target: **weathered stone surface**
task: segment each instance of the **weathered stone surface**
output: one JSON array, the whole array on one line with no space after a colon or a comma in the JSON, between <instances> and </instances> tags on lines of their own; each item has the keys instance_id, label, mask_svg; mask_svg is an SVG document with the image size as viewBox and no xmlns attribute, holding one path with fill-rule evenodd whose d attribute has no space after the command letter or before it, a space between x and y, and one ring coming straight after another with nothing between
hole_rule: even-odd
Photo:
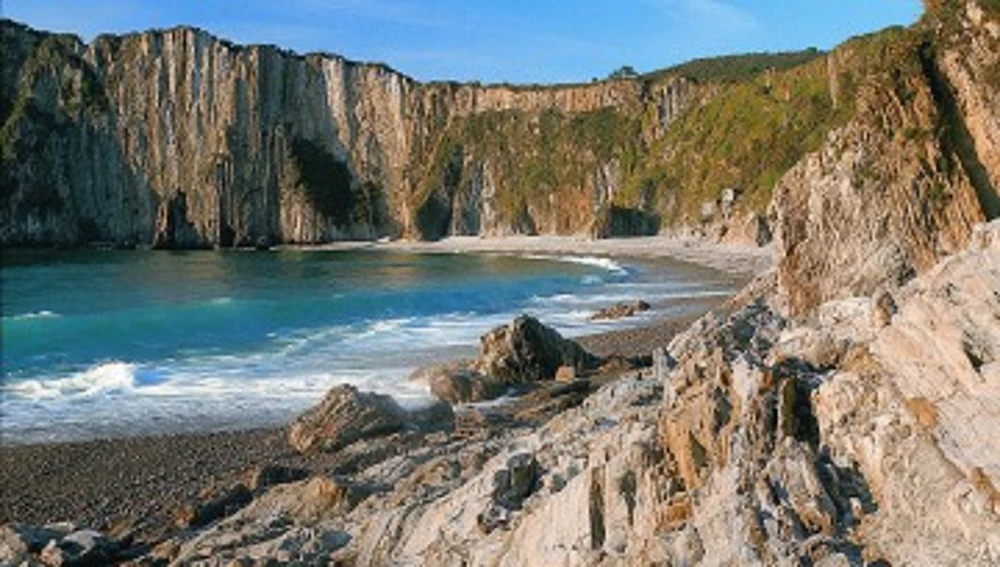
<instances>
[{"instance_id":1,"label":"weathered stone surface","mask_svg":"<svg viewBox=\"0 0 1000 567\"><path fill-rule=\"evenodd\" d=\"M308 476L308 471L304 469L272 464L253 467L246 471L243 484L251 491L256 492L262 491L273 486L302 480Z\"/></svg>"},{"instance_id":2,"label":"weathered stone surface","mask_svg":"<svg viewBox=\"0 0 1000 567\"><path fill-rule=\"evenodd\" d=\"M197 503L185 507L178 512L175 518L175 522L179 528L188 528L206 525L222 517L232 514L249 503L252 499L252 490L242 483L238 483L230 486L212 487L202 492Z\"/></svg>"},{"instance_id":3,"label":"weathered stone surface","mask_svg":"<svg viewBox=\"0 0 1000 567\"><path fill-rule=\"evenodd\" d=\"M490 380L475 370L471 362L455 362L440 365L436 365L419 370L410 375L411 380L427 382L432 394L442 401L452 404L466 403L474 401L489 399L499 396L504 392L505 386L498 382Z\"/></svg>"},{"instance_id":4,"label":"weathered stone surface","mask_svg":"<svg viewBox=\"0 0 1000 567\"><path fill-rule=\"evenodd\" d=\"M454 412L447 403L437 402L407 411L402 408L389 396L359 391L352 385L341 385L331 389L320 404L305 412L292 423L289 432L289 441L299 452L322 451L337 451L357 441L387 435L408 429L425 431L450 430L454 425Z\"/></svg>"},{"instance_id":5,"label":"weathered stone surface","mask_svg":"<svg viewBox=\"0 0 1000 567\"><path fill-rule=\"evenodd\" d=\"M489 424L487 408L469 408L482 418L466 435L430 437L406 451L367 461L347 476L276 485L245 507L184 542L177 560L221 565L241 558L379 564L762 564L807 563L825 565L872 563L993 565L1000 556L1000 517L996 487L996 421L993 362L1000 346L996 333L1000 302L1000 224L974 231L970 250L950 258L891 295L896 312L887 323L874 316L882 300L854 297L820 304L809 323L799 324L782 314L774 277L761 278L719 313L707 315L671 342L660 381L627 375L534 426L516 418ZM550 385L571 390L577 382Z\"/></svg>"},{"instance_id":6,"label":"weathered stone surface","mask_svg":"<svg viewBox=\"0 0 1000 567\"><path fill-rule=\"evenodd\" d=\"M531 395L558 405L555 413L463 407L461 435L426 435L401 450L388 450L385 438L349 446L354 459L347 474L273 486L234 513L171 543L178 563L276 562L427 565L704 564L710 565L859 564L994 565L1000 563L1000 270L1000 221L973 230L974 222L992 214L981 172L995 183L995 90L981 81L999 57L1000 25L977 2L944 3L958 9L932 45L913 35L875 47L875 59L899 63L900 68L871 79L852 93L840 81L840 66L861 64L853 42L828 59L834 105L857 104L852 116L780 182L773 209L778 233L778 267L670 342L668 353L657 353L657 380L629 374L592 392L586 382L549 383ZM592 372L598 364L526 318L484 336L481 358L438 373L468 372L464 380L439 386L456 400L473 399L476 380L492 379L504 386L551 378L561 368ZM315 419L337 444L347 438L333 408L345 408L378 431L401 431L406 420L379 399L340 390ZM20 536L3 533L14 554L29 547ZM726 195L710 213L732 219ZM485 192L495 181L483 170L479 188ZM465 229L475 224L472 214L459 219ZM600 190L611 192L605 175Z\"/></svg>"},{"instance_id":7,"label":"weathered stone surface","mask_svg":"<svg viewBox=\"0 0 1000 567\"><path fill-rule=\"evenodd\" d=\"M511 518L511 512L520 510L523 500L535 490L538 482L539 466L534 456L529 453L520 453L512 456L508 459L506 468L501 468L494 473L493 480L493 489L490 503L477 519L478 526L486 533L490 533L495 529L506 524Z\"/></svg>"},{"instance_id":8,"label":"weathered stone surface","mask_svg":"<svg viewBox=\"0 0 1000 567\"><path fill-rule=\"evenodd\" d=\"M362 64L327 54L296 55L272 46L239 46L188 26L119 36L101 35L88 45L73 37L41 33L7 20L2 23L4 65L0 67L5 114L4 166L1 181L11 198L0 205L0 243L136 242L164 247L254 245L263 237L269 242L306 242L402 235L435 239L450 234L495 234L585 231L619 179L611 158L580 151L573 160L592 172L582 185L567 180L552 188L559 199L540 198L516 207L501 206L505 193L518 190L500 156L461 148L447 156L436 155L445 126L472 114L572 115L606 110L648 114L647 135L657 135L698 98L701 88L682 77L667 77L653 84L637 80L609 81L563 88L527 88L448 83L422 84L381 64Z\"/></svg>"},{"instance_id":9,"label":"weathered stone surface","mask_svg":"<svg viewBox=\"0 0 1000 567\"><path fill-rule=\"evenodd\" d=\"M778 275L787 306L793 316L807 315L827 300L869 295L881 288L898 286L934 265L940 258L964 249L973 225L1000 215L997 186L1000 127L996 102L1000 86L981 79L983 68L996 64L1000 50L987 28L996 21L982 20L977 24L962 12L979 10L974 1L948 3L964 29L962 38L942 37L943 52L919 43L913 35L901 38L901 50L892 52L895 81L872 81L856 95L854 116L842 127L830 132L822 147L792 168L777 185L771 208L776 224ZM830 59L831 80L869 60L873 56L849 42Z\"/></svg>"},{"instance_id":10,"label":"weathered stone surface","mask_svg":"<svg viewBox=\"0 0 1000 567\"><path fill-rule=\"evenodd\" d=\"M0 527L0 564L7 565L19 565L23 562L29 561L33 554L37 554L50 542L59 540L72 531L71 526L40 527L17 524L8 524Z\"/></svg>"},{"instance_id":11,"label":"weathered stone surface","mask_svg":"<svg viewBox=\"0 0 1000 567\"><path fill-rule=\"evenodd\" d=\"M341 385L331 389L320 404L302 414L292 423L289 433L289 442L300 452L323 450L334 451L361 439L385 435L400 431L405 427L404 417L405 413L389 396L359 391L352 385Z\"/></svg>"},{"instance_id":12,"label":"weathered stone surface","mask_svg":"<svg viewBox=\"0 0 1000 567\"><path fill-rule=\"evenodd\" d=\"M576 370L573 366L565 365L558 369L554 378L556 381L566 383L575 381L577 379Z\"/></svg>"}]
</instances>

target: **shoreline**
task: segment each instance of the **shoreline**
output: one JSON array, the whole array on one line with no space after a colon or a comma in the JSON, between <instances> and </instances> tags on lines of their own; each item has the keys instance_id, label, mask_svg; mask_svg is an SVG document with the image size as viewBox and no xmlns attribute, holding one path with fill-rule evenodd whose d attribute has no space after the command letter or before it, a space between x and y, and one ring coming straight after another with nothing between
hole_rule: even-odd
<instances>
[{"instance_id":1,"label":"shoreline","mask_svg":"<svg viewBox=\"0 0 1000 567\"><path fill-rule=\"evenodd\" d=\"M332 459L324 455L299 456L286 442L286 425L183 433L176 433L20 444L0 444L0 484L6 488L0 495L0 523L17 522L36 524L67 520L98 529L109 529L127 517L170 519L170 513L193 499L207 487L239 478L252 466L276 465L302 468L318 475L328 471ZM597 255L655 263L659 260L686 262L721 272L734 278L734 294L756 274L766 269L770 262L769 249L691 243L676 239L659 237L597 241L558 237L522 237L486 239L464 237L431 243L404 242L327 245L303 249L371 249L419 253L481 253ZM648 354L656 346L663 346L698 318L728 301L731 295L696 298L680 313L618 329L573 338L587 349L599 354ZM655 302L656 297L641 298Z\"/></svg>"},{"instance_id":2,"label":"shoreline","mask_svg":"<svg viewBox=\"0 0 1000 567\"><path fill-rule=\"evenodd\" d=\"M772 264L772 245L761 247L743 244L713 242L692 237L656 236L598 239L584 237L551 235L519 236L496 237L454 236L436 241L355 241L310 245L275 245L274 250L330 251L375 250L415 253L462 254L496 253L521 255L526 254L590 255L641 260L673 260L696 265L732 275L751 277L767 270Z\"/></svg>"},{"instance_id":3,"label":"shoreline","mask_svg":"<svg viewBox=\"0 0 1000 567\"><path fill-rule=\"evenodd\" d=\"M106 531L131 518L143 518L145 522L171 524L173 513L194 499L208 487L231 483L243 477L249 468L273 465L307 470L311 474L327 474L336 461L336 454L300 455L287 443L287 424L282 426L83 440L0 445L0 525L11 522L39 525L70 520L79 525ZM667 318L639 326L582 336L574 339L590 351L598 353L651 351L654 346L665 345L700 316L726 302L728 297L704 298L699 307L684 315Z\"/></svg>"}]
</instances>

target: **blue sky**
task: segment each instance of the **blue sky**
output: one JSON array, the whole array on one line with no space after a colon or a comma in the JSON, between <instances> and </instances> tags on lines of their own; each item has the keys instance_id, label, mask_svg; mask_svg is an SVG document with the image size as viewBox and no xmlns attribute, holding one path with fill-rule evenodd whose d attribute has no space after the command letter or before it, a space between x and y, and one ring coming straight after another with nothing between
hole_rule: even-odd
<instances>
[{"instance_id":1,"label":"blue sky","mask_svg":"<svg viewBox=\"0 0 1000 567\"><path fill-rule=\"evenodd\" d=\"M852 36L896 24L910 24L919 17L921 0L351 0L2 0L3 15L42 29L79 33L86 41L103 32L125 32L181 24L194 25L239 43L272 43L301 52L326 51L360 60L380 61L420 80L452 79L491 82L541 83L587 81L626 64L644 72L704 56L754 51L775 51L817 47L825 50Z\"/></svg>"}]
</instances>

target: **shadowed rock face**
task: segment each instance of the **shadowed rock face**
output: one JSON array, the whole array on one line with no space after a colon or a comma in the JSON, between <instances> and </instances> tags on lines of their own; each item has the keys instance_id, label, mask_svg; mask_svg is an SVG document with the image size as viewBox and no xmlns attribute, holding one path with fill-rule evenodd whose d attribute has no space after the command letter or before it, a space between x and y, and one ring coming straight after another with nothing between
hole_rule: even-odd
<instances>
[{"instance_id":1,"label":"shadowed rock face","mask_svg":"<svg viewBox=\"0 0 1000 567\"><path fill-rule=\"evenodd\" d=\"M575 342L564 338L555 330L544 325L533 317L521 315L508 325L498 327L480 338L480 354L474 367L481 373L506 384L514 384L553 379L558 369L563 366L571 366L581 372L594 369L600 364L600 359L585 350Z\"/></svg>"},{"instance_id":2,"label":"shadowed rock face","mask_svg":"<svg viewBox=\"0 0 1000 567\"><path fill-rule=\"evenodd\" d=\"M362 564L478 565L627 564L778 564L788 560L818 564L890 563L993 565L1000 556L1000 496L997 491L998 374L1000 297L1000 220L975 231L968 249L948 258L906 286L886 294L825 302L812 323L800 324L780 313L775 275L765 275L727 306L728 315L708 314L668 345L671 366L660 380L629 373L536 427L514 425L470 438L434 438L352 472L350 479L317 479L274 487L238 512L197 533L178 538L172 558L184 562L210 558L221 565L235 558L285 557L290 561L318 558ZM370 486L350 500L322 496L346 491L329 486ZM340 534L327 542L320 534Z\"/></svg>"},{"instance_id":3,"label":"shadowed rock face","mask_svg":"<svg viewBox=\"0 0 1000 567\"><path fill-rule=\"evenodd\" d=\"M241 498L236 511L178 534L149 553L146 559L215 565L271 559L279 563L534 565L571 564L779 564L789 560L814 564L870 564L995 565L1000 553L1000 471L997 460L1000 425L1000 326L1000 220L974 230L967 249L948 258L903 287L871 296L825 302L807 324L782 315L775 274L765 274L726 306L726 314L709 313L672 341L663 380L638 373L626 374L540 424L530 427L512 422L454 436L436 434L411 440L405 451L386 451L381 440L367 447L371 454L341 476L324 476L261 488L250 503ZM9 558L24 559L60 545L69 531L8 526L0 530ZM363 406L367 395L339 387L321 407L333 410L332 398ZM363 441L350 446L352 451L366 451ZM277 483L295 479L280 473Z\"/></svg>"},{"instance_id":4,"label":"shadowed rock face","mask_svg":"<svg viewBox=\"0 0 1000 567\"><path fill-rule=\"evenodd\" d=\"M0 69L3 167L0 171L0 242L7 244L71 244L97 240L175 247L251 245L261 241L306 243L397 236L431 239L463 234L496 235L546 233L624 236L677 231L717 239L765 243L778 231L789 261L782 275L794 306L829 298L835 288L861 292L874 281L842 266L870 256L886 271L885 281L907 277L962 246L972 224L998 213L997 155L996 20L971 1L955 12L959 25L940 41L915 32L900 40L890 32L856 40L801 68L735 83L697 83L669 73L589 84L542 87L417 82L388 68L321 54L301 56L269 46L237 46L191 27L97 38L90 44L0 20L4 64ZM854 229L826 242L817 229L833 223ZM830 250L829 266L812 266L813 248ZM775 180L785 173L771 216L765 214ZM816 274L830 289L797 283ZM702 123L736 107L741 112L712 124ZM874 200L891 206L864 210L858 206ZM752 117L796 116L772 122Z\"/></svg>"},{"instance_id":5,"label":"shadowed rock face","mask_svg":"<svg viewBox=\"0 0 1000 567\"><path fill-rule=\"evenodd\" d=\"M348 446L364 456L342 472L352 478L321 477L270 487L232 514L160 544L146 559L183 564L282 563L533 565L575 564L760 565L799 563L822 565L904 564L993 566L1000 563L1000 222L975 223L992 213L975 160L996 187L997 165L993 155L996 85L985 80L1000 55L996 2L952 3L954 20L928 22L937 41L929 55L926 35L904 33L873 52L851 54L852 42L831 61L831 77L855 55L892 63L859 89L854 117L782 179L774 205L778 237L776 271L762 275L717 312L708 314L672 340L654 376L628 372L540 424L526 425L512 419L492 429L485 411L477 421L480 431L420 436L401 450L386 450L388 438ZM485 335L480 360L454 366L476 376L488 369L505 380L538 379L591 360L527 317ZM395 408L383 399L341 387L307 418L338 444L337 431L398 430ZM14 563L59 547L76 528L4 526L0 558ZM956 118L958 109L966 128L921 134L924 128ZM952 83L953 109L943 93L941 79Z\"/></svg>"}]
</instances>

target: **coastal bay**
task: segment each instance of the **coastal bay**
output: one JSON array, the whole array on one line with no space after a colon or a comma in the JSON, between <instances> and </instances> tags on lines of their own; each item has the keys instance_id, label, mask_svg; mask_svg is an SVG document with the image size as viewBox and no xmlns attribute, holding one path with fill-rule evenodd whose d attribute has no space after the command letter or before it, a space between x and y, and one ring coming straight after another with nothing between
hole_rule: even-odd
<instances>
[{"instance_id":1,"label":"coastal bay","mask_svg":"<svg viewBox=\"0 0 1000 567\"><path fill-rule=\"evenodd\" d=\"M329 454L301 455L288 447L286 427L279 425L262 428L242 426L237 421L218 431L189 431L138 435L123 430L118 436L78 441L12 443L8 437L0 447L0 484L6 488L0 496L0 523L12 521L40 524L72 518L83 524L107 530L130 518L141 518L148 524L171 520L169 516L211 485L236 481L255 467L278 466L298 468L322 475L337 465ZM435 243L396 242L388 243L349 243L285 250L296 253L348 253L363 250L376 253L438 256L442 255L526 257L547 261L567 257L618 266L638 266L654 275L682 270L694 285L707 274L735 290L769 263L768 249L714 245L660 237L599 241L551 237L520 237L489 239L450 239ZM652 318L618 321L613 330L575 336L581 345L598 355L647 356L657 347L665 347L672 337L708 310L717 307L727 299L725 292L664 298L635 291L630 297L648 301L663 308L666 301L670 305ZM488 318L475 332L479 335L489 330ZM595 308L608 306L608 301L587 304ZM112 398L103 401L112 406L124 402ZM411 363L414 368L428 360L418 358ZM136 252L127 254L162 254L155 252Z\"/></svg>"}]
</instances>

